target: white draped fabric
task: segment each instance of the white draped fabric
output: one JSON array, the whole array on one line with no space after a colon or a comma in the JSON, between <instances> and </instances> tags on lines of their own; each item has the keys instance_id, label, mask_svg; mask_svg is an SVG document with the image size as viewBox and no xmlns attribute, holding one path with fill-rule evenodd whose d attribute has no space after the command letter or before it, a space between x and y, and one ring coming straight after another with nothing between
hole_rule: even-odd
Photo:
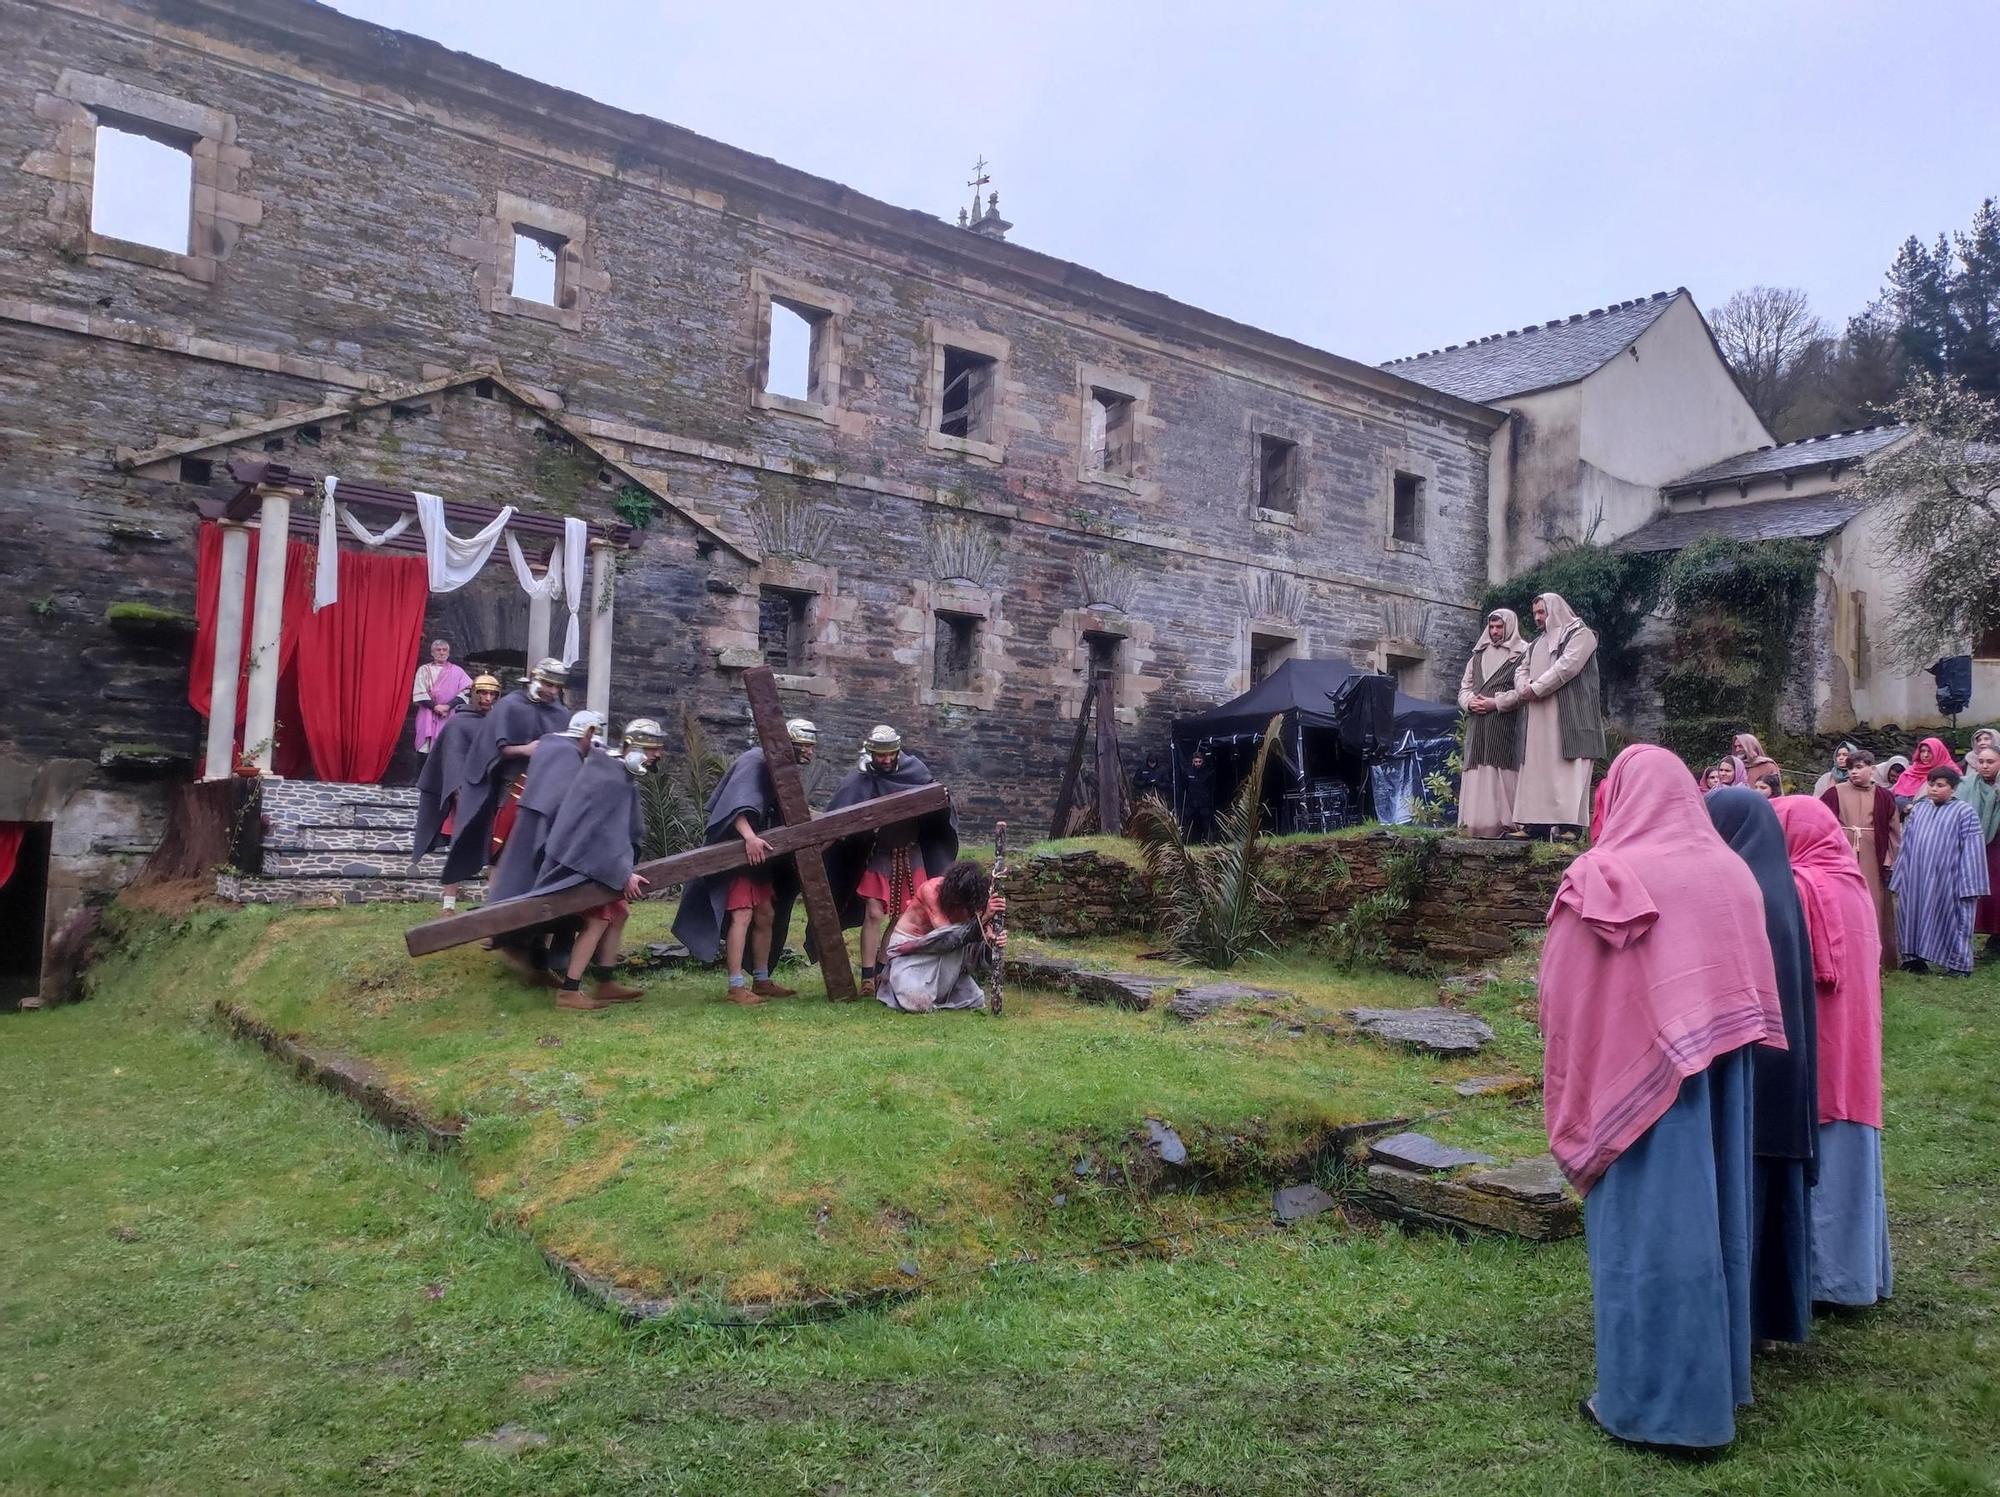
<instances>
[{"instance_id":1,"label":"white draped fabric","mask_svg":"<svg viewBox=\"0 0 2000 1497\"><path fill-rule=\"evenodd\" d=\"M579 620L584 598L585 562L588 546L588 526L583 520L567 516L564 521L563 576L568 617L562 661L566 667L573 664L580 655Z\"/></svg>"},{"instance_id":2,"label":"white draped fabric","mask_svg":"<svg viewBox=\"0 0 2000 1497\"><path fill-rule=\"evenodd\" d=\"M538 579L534 574L514 535L510 531L505 538L508 558L520 586L531 600L539 599L553 602L563 587L565 546L562 540L555 542L543 573Z\"/></svg>"},{"instance_id":3,"label":"white draped fabric","mask_svg":"<svg viewBox=\"0 0 2000 1497\"><path fill-rule=\"evenodd\" d=\"M315 570L313 611L317 613L338 600L338 558L335 519L336 512L352 536L368 547L377 548L400 535L409 527L412 516L402 515L379 533L370 532L348 508L337 503L338 477L329 475L324 481Z\"/></svg>"},{"instance_id":4,"label":"white draped fabric","mask_svg":"<svg viewBox=\"0 0 2000 1497\"><path fill-rule=\"evenodd\" d=\"M457 591L471 581L486 564L516 510L512 505L504 506L492 521L472 536L462 538L451 533L446 526L443 500L437 495L417 491L414 496L419 523L425 538L430 590L434 593Z\"/></svg>"}]
</instances>

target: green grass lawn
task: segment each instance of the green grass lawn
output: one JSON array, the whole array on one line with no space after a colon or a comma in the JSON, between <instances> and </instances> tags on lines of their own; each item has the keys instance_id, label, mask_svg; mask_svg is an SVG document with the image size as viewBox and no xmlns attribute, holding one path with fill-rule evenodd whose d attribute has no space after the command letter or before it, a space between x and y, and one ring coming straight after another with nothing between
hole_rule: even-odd
<instances>
[{"instance_id":1,"label":"green grass lawn","mask_svg":"<svg viewBox=\"0 0 2000 1497\"><path fill-rule=\"evenodd\" d=\"M1545 1247L1378 1230L1331 1215L1278 1235L1205 1232L1174 1256L1062 1258L944 1283L909 1304L817 1325L749 1331L671 1322L631 1331L566 1292L524 1235L498 1226L465 1165L410 1148L222 1033L209 1016L214 958L177 943L110 969L94 1003L0 1022L0 1491L24 1492L847 1493L1897 1493L1994 1491L2000 1392L2000 980L1893 980L1889 994L1887 1151L1899 1294L1885 1309L1822 1324L1807 1349L1762 1359L1734 1451L1718 1463L1691 1467L1607 1445L1572 1412L1590 1384L1590 1308L1581 1242ZM463 1447L509 1423L547 1441L511 1457ZM247 964L258 944L247 921L207 940Z\"/></svg>"},{"instance_id":2,"label":"green grass lawn","mask_svg":"<svg viewBox=\"0 0 2000 1497\"><path fill-rule=\"evenodd\" d=\"M1506 1013L1499 1053L1448 1065L1323 1032L1345 1006L1428 1003L1435 988L1403 977L1344 975L1321 964L1270 959L1242 974L1294 995L1251 1012L1218 1014L1196 1025L1030 991L1011 994L1004 1020L976 1014L897 1015L876 1004L828 1005L813 968L789 969L801 997L747 1010L722 1003L715 973L652 977L645 1003L592 1014L563 1013L504 973L493 956L469 947L412 964L400 946L408 911L379 907L326 912L257 910L196 916L200 934L106 967L99 987L151 981L170 999L218 996L320 1049L366 1060L427 1116L465 1119L462 1163L478 1195L553 1251L628 1290L685 1303L778 1304L921 1286L999 1262L1265 1213L1270 1185L1308 1177L1337 1128L1370 1119L1425 1113L1457 1100L1441 1083L1504 1064L1533 1071L1533 1027ZM1112 1169L1152 1117L1177 1129L1198 1166L1231 1190L1132 1192ZM1540 1120L1533 1104L1464 1106L1511 1156L1540 1152ZM1079 946L1104 965L1137 965L1136 939Z\"/></svg>"}]
</instances>

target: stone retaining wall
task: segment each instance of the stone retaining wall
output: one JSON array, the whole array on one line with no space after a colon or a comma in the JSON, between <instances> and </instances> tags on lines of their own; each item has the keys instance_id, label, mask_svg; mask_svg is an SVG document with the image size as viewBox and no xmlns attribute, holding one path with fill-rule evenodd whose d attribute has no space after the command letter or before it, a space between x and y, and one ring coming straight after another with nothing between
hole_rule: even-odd
<instances>
[{"instance_id":1,"label":"stone retaining wall","mask_svg":"<svg viewBox=\"0 0 2000 1497\"><path fill-rule=\"evenodd\" d=\"M1273 843L1266 852L1264 880L1281 895L1291 923L1280 934L1293 941L1343 921L1358 901L1388 889L1396 873L1395 856L1427 856L1428 865L1418 892L1408 911L1387 921L1383 932L1393 950L1442 964L1457 965L1496 959L1511 949L1516 932L1539 928L1568 860L1539 858L1527 843L1446 838L1433 840L1382 832L1376 835ZM1064 937L1130 933L1156 928L1150 879L1143 869L1093 851L1045 854L1019 861L1010 874L1007 891L1011 927L1028 933Z\"/></svg>"}]
</instances>

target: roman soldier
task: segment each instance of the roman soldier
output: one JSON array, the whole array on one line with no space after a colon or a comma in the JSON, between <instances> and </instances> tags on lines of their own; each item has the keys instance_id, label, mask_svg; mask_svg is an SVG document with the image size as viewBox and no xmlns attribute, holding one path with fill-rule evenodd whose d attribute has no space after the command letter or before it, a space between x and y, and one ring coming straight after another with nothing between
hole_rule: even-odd
<instances>
[{"instance_id":1,"label":"roman soldier","mask_svg":"<svg viewBox=\"0 0 2000 1497\"><path fill-rule=\"evenodd\" d=\"M657 721L641 717L628 723L618 754L584 750L548 828L539 873L522 897L543 897L583 885L597 885L611 897L581 914L555 1001L559 1008L593 1010L642 998L643 990L616 981L622 935L633 898L639 898L647 883L635 870L645 830L637 781L664 752L665 736ZM581 989L586 973L592 978L591 992Z\"/></svg>"},{"instance_id":2,"label":"roman soldier","mask_svg":"<svg viewBox=\"0 0 2000 1497\"><path fill-rule=\"evenodd\" d=\"M574 713L564 731L544 735L535 745L526 771L516 783L516 817L488 879L486 898L489 903L518 898L536 884L544 856L546 837L565 796L607 724L602 714L587 710ZM543 966L547 931L538 929L495 937L493 945L518 975L531 984L555 984Z\"/></svg>"},{"instance_id":3,"label":"roman soldier","mask_svg":"<svg viewBox=\"0 0 2000 1497\"><path fill-rule=\"evenodd\" d=\"M418 802L411 870L449 834L468 759L485 728L485 719L501 693L501 683L490 674L482 674L471 682L467 695L444 722L425 760L417 782ZM455 911L458 882L447 877L442 889L444 913Z\"/></svg>"},{"instance_id":4,"label":"roman soldier","mask_svg":"<svg viewBox=\"0 0 2000 1497\"><path fill-rule=\"evenodd\" d=\"M862 994L875 997L880 973L878 959L884 927L901 916L919 884L944 872L957 858L959 840L954 811L950 806L919 821L905 822L842 840L827 851L826 864L838 902L843 927L860 926ZM875 726L865 738L857 766L841 782L825 809L832 811L935 782L924 761L904 749L899 732L887 724ZM817 955L808 935L808 956Z\"/></svg>"},{"instance_id":5,"label":"roman soldier","mask_svg":"<svg viewBox=\"0 0 2000 1497\"><path fill-rule=\"evenodd\" d=\"M704 844L716 845L734 838L742 842L749 866L692 880L685 887L672 932L699 961L710 962L725 954L728 971L727 1001L745 1005L759 1004L772 997L791 996L794 991L770 980L770 965L789 922L799 883L791 858L775 859L760 832L781 823L775 790L762 747L752 747L732 761L707 803ZM816 748L817 727L808 719L794 718L786 723L787 738L796 764L810 764ZM745 977L745 955L750 960L751 976Z\"/></svg>"},{"instance_id":6,"label":"roman soldier","mask_svg":"<svg viewBox=\"0 0 2000 1497\"><path fill-rule=\"evenodd\" d=\"M514 820L516 787L540 738L565 728L569 716L561 701L568 670L552 656L536 663L524 688L501 697L485 717L483 729L466 758L451 844L444 869L444 881L452 884L479 873L492 861Z\"/></svg>"}]
</instances>

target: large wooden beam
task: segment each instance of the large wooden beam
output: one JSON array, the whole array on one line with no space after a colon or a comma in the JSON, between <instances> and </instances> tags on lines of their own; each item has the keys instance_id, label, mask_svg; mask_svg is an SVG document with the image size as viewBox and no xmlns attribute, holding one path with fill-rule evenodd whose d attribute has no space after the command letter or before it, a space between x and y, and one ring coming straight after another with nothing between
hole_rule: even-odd
<instances>
[{"instance_id":1,"label":"large wooden beam","mask_svg":"<svg viewBox=\"0 0 2000 1497\"><path fill-rule=\"evenodd\" d=\"M817 845L801 847L794 860L814 947L829 1001L850 1001L859 995L845 943L836 898L821 855L824 839L815 839ZM811 813L788 734L773 672L765 665L745 671L744 686L783 822L788 828L810 824ZM773 958L785 932L775 932Z\"/></svg>"},{"instance_id":2,"label":"large wooden beam","mask_svg":"<svg viewBox=\"0 0 2000 1497\"><path fill-rule=\"evenodd\" d=\"M406 932L406 947L411 956L420 956L575 914L616 897L614 891L594 883L541 898L511 900L418 925ZM946 786L934 784L882 797L821 816L804 824L773 827L763 834L776 854L796 854L809 848L816 863L818 848L837 840L943 810L950 804ZM740 840L732 839L637 865L637 873L647 880L649 899L696 878L748 866Z\"/></svg>"}]
</instances>

